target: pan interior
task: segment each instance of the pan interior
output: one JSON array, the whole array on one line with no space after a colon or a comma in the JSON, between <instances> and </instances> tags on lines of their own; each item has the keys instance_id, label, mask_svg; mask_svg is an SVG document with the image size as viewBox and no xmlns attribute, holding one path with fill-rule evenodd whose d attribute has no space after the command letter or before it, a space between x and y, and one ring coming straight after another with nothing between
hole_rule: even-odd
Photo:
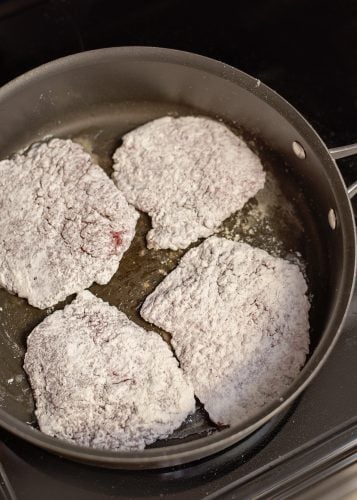
<instances>
[{"instance_id":1,"label":"pan interior","mask_svg":"<svg viewBox=\"0 0 357 500\"><path fill-rule=\"evenodd\" d=\"M232 123L227 123L236 133L243 136L253 150L259 154L267 173L266 186L238 212L225 221L219 231L221 235L231 239L239 239L300 264L307 276L312 303L311 316L311 352L318 342L321 328L316 327L320 322L325 301L323 292L327 287L326 265L317 223L309 207L309 203L287 163L260 140ZM148 121L166 115L203 115L201 111L180 105L141 101L132 101L71 115L33 131L32 138L14 137L13 142L7 145L8 152L22 148L46 136L56 136L70 138L82 144L93 156L109 176L112 171L111 156L120 143L122 134ZM29 425L36 426L32 393L22 367L27 337L33 328L55 309L63 308L64 302L44 311L32 307L24 300L0 290L0 406L10 414ZM90 290L96 295L116 306L141 326L158 331L168 341L170 335L142 321L138 311L144 299L177 264L184 251L150 250L146 249L145 236L150 227L150 218L142 213L137 226L135 239L122 260L119 269L109 284L104 286L93 285ZM198 403L197 410L172 436L153 445L157 447L166 446L196 439L218 430ZM72 300L72 295L65 303Z\"/></svg>"}]
</instances>

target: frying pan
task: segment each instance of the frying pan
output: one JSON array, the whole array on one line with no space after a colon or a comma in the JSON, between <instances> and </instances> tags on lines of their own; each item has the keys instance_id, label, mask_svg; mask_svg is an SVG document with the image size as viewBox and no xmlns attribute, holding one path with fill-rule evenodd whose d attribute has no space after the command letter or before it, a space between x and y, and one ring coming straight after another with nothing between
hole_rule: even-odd
<instances>
[{"instance_id":1,"label":"frying pan","mask_svg":"<svg viewBox=\"0 0 357 500\"><path fill-rule=\"evenodd\" d=\"M172 436L142 451L120 452L91 449L74 445L41 433L36 426L33 398L22 365L28 333L52 310L39 311L23 300L0 289L0 425L21 438L57 454L76 460L102 466L124 468L156 468L188 463L215 453L240 441L285 410L311 381L327 358L341 330L353 290L355 273L355 225L349 198L357 192L356 183L347 190L334 159L357 153L357 145L329 150L307 121L285 100L259 81L230 66L198 55L160 48L131 47L103 49L63 58L35 69L4 86L0 91L0 154L2 158L46 136L69 137L82 143L109 175L111 171L111 156L124 133L150 120L165 115L204 115L221 120L243 137L260 156L267 172L266 187L239 212L222 225L220 233L229 238L238 237L273 253L300 262L308 280L311 300L311 353L299 376L282 398L264 409L253 418L219 431L200 407ZM144 237L150 225L149 218L142 213L138 224L136 237L109 285L91 287L92 292L117 306L136 322L147 327L137 312L144 299L176 264L183 252L147 251ZM168 340L167 333L157 330Z\"/></svg>"}]
</instances>

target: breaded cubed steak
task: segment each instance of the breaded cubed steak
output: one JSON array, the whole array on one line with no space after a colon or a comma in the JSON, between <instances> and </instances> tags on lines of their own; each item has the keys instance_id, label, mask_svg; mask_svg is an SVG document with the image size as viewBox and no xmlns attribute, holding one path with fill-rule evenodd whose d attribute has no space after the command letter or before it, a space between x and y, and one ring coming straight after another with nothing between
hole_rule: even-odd
<instances>
[{"instance_id":1,"label":"breaded cubed steak","mask_svg":"<svg viewBox=\"0 0 357 500\"><path fill-rule=\"evenodd\" d=\"M152 219L152 227L147 236L147 247L157 249L183 249L198 239L212 235L223 220L239 209L264 186L265 174L258 156L254 154L244 141L238 137L223 124L207 118L188 116L179 118L165 117L152 121L126 134L123 138L123 144L114 153L113 180L129 202L141 210L148 213Z\"/></svg>"},{"instance_id":2,"label":"breaded cubed steak","mask_svg":"<svg viewBox=\"0 0 357 500\"><path fill-rule=\"evenodd\" d=\"M204 405L212 420L217 423L231 425L253 416L266 405L281 397L298 374L305 361L309 346L309 305L306 282L298 266L280 258L270 256L267 252L244 243L239 243L213 236L197 247L188 251L184 256L176 269L172 271L146 300L141 309L141 316L147 321L164 329L172 334L172 344L183 371L192 381L195 394Z\"/></svg>"},{"instance_id":3,"label":"breaded cubed steak","mask_svg":"<svg viewBox=\"0 0 357 500\"><path fill-rule=\"evenodd\" d=\"M84 290L69 306L49 316L31 332L28 338L24 367L29 376L36 403L36 414L40 428L45 433L77 444L99 448L128 450L139 449L171 434L195 408L193 389L183 374L169 347L157 333L145 331L126 317L121 311Z\"/></svg>"},{"instance_id":4,"label":"breaded cubed steak","mask_svg":"<svg viewBox=\"0 0 357 500\"><path fill-rule=\"evenodd\" d=\"M117 270L120 260L134 237L138 213L129 204L100 167L96 165L82 147L70 140L53 139L48 142L37 143L25 152L0 162L0 285L12 293L27 298L30 304L39 308L49 307L64 299L69 295L87 288L94 282L106 285Z\"/></svg>"}]
</instances>

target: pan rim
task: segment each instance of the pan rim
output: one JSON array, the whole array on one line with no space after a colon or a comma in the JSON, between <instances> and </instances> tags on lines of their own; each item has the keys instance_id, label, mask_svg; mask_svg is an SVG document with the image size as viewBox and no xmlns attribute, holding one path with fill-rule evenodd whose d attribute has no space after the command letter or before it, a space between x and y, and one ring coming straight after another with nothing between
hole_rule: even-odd
<instances>
[{"instance_id":1,"label":"pan rim","mask_svg":"<svg viewBox=\"0 0 357 500\"><path fill-rule=\"evenodd\" d=\"M29 82L35 81L45 73L56 73L69 66L97 63L99 54L101 63L116 57L174 64L194 67L237 84L266 101L287 119L294 122L295 128L314 145L325 168L339 204L338 210L345 215L340 222L344 256L339 299L323 332L322 337L314 352L286 394L284 401L272 403L256 416L229 428L189 442L175 445L129 452L95 449L72 444L47 435L31 427L0 408L0 425L20 438L57 454L80 461L108 467L144 469L166 467L191 462L223 450L247 436L263 425L275 415L287 408L316 375L335 345L343 326L354 289L356 269L356 238L353 212L342 177L326 146L318 134L304 117L287 101L272 89L261 82L257 87L257 79L223 62L193 53L159 47L134 46L130 47L113 47L83 52L58 59L35 68L7 83L0 90L0 101L10 94L19 90Z\"/></svg>"}]
</instances>

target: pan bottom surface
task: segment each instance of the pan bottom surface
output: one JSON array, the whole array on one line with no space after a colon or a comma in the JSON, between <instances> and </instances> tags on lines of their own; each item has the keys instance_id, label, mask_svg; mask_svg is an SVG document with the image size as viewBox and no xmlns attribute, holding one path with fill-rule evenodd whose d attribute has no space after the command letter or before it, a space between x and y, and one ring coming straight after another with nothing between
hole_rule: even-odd
<instances>
[{"instance_id":1,"label":"pan bottom surface","mask_svg":"<svg viewBox=\"0 0 357 500\"><path fill-rule=\"evenodd\" d=\"M321 278L324 274L324 258L314 220L302 190L298 186L293 176L289 174L289 166L265 145L233 124L227 124L243 137L260 156L267 173L266 186L238 212L224 222L218 232L227 238L241 240L264 249L275 255L287 258L300 264L309 283L311 297L316 295L317 290L323 289ZM15 137L13 143L8 145L8 154L49 136L67 137L82 144L85 149L91 153L101 167L110 175L112 171L111 155L120 144L122 134L148 121L166 115L196 115L195 110L182 106L144 102L128 102L114 107L110 106L89 112L82 111L34 132L31 142L23 143L21 137ZM24 300L0 290L0 407L15 418L36 427L33 398L27 379L22 367L27 337L33 328L55 309L60 309L72 300L73 296L55 307L43 311L33 308ZM109 284L104 286L95 284L89 289L96 295L116 306L135 322L145 328L149 326L140 316L138 311L144 300L176 265L185 251L157 250L147 250L145 236L150 227L150 220L147 215L141 214L134 239L130 248L124 256L117 272ZM201 405L197 404L197 412L188 418L184 424L167 439L156 442L151 448L168 447L195 440L220 431L210 420ZM311 315L312 349L318 340L314 330L320 314L319 308L313 304ZM166 341L170 341L170 335L151 325L150 329L156 330ZM319 282L314 281L314 276L319 276Z\"/></svg>"}]
</instances>

